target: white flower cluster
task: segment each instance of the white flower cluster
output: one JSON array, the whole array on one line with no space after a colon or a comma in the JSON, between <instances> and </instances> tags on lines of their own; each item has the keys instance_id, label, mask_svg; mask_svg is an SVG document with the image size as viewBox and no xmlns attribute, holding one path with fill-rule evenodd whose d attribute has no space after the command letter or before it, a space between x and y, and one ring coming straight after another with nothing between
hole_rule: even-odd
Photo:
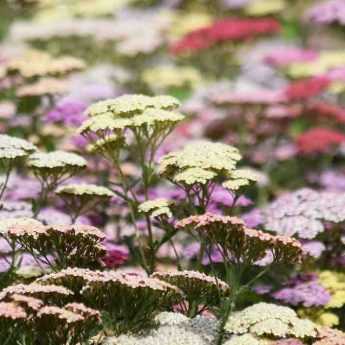
<instances>
[{"instance_id":1,"label":"white flower cluster","mask_svg":"<svg viewBox=\"0 0 345 345\"><path fill-rule=\"evenodd\" d=\"M136 336L130 335L122 335L118 337L109 337L104 341L103 345L186 345L211 345L215 344L218 324L216 320L203 317L200 316L194 319L190 319L180 314L164 312L156 317L156 320L159 324L158 328L150 331L143 335Z\"/></svg>"},{"instance_id":2,"label":"white flower cluster","mask_svg":"<svg viewBox=\"0 0 345 345\"><path fill-rule=\"evenodd\" d=\"M279 338L284 338L290 336L298 338L311 337L315 337L317 333L315 324L309 320L299 318L293 309L286 307L262 302L253 305L241 311L232 314L227 321L225 328L230 333L239 335L249 333L255 336L273 336Z\"/></svg>"},{"instance_id":3,"label":"white flower cluster","mask_svg":"<svg viewBox=\"0 0 345 345\"><path fill-rule=\"evenodd\" d=\"M0 160L5 160L9 161L18 158L25 157L32 153L38 149L34 145L27 141L23 139L14 137L4 134L0 134Z\"/></svg>"}]
</instances>

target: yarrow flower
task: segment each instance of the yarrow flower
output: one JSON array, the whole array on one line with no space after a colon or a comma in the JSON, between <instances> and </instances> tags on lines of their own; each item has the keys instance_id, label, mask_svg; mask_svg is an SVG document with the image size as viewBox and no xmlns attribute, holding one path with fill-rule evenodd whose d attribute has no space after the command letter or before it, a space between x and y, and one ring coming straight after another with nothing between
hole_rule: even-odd
<instances>
[{"instance_id":1,"label":"yarrow flower","mask_svg":"<svg viewBox=\"0 0 345 345\"><path fill-rule=\"evenodd\" d=\"M7 186L11 172L14 167L14 164L18 159L25 158L37 151L36 146L27 141L23 139L10 136L6 134L0 134L0 164L2 169L4 170L5 176L4 182L1 184L0 193L0 200L3 195Z\"/></svg>"},{"instance_id":2,"label":"yarrow flower","mask_svg":"<svg viewBox=\"0 0 345 345\"><path fill-rule=\"evenodd\" d=\"M49 95L58 95L63 94L67 92L67 85L66 81L54 78L43 78L38 81L33 83L27 84L17 88L16 93L17 97L39 97Z\"/></svg>"},{"instance_id":3,"label":"yarrow flower","mask_svg":"<svg viewBox=\"0 0 345 345\"><path fill-rule=\"evenodd\" d=\"M191 216L176 223L176 228L194 232L206 243L220 246L223 259L228 262L241 262L254 263L266 256L267 252L271 252L275 262L299 262L302 258L304 252L300 243L287 236L274 236L258 230L247 228L242 220L235 217L223 216L207 213L203 215Z\"/></svg>"},{"instance_id":4,"label":"yarrow flower","mask_svg":"<svg viewBox=\"0 0 345 345\"><path fill-rule=\"evenodd\" d=\"M32 341L36 343L44 334L49 337L50 344L67 344L75 345L88 339L100 322L100 313L80 303L71 303L63 305L68 298L72 295L72 292L64 287L52 285L42 285L33 283L26 285L23 284L10 286L0 292L0 322L1 326L7 325L6 329L1 328L0 333L2 336L4 331L8 333L12 340L19 338L23 341ZM6 319L12 320L6 324ZM19 319L21 322L17 323Z\"/></svg>"},{"instance_id":5,"label":"yarrow flower","mask_svg":"<svg viewBox=\"0 0 345 345\"><path fill-rule=\"evenodd\" d=\"M152 97L141 95L125 95L117 98L98 102L90 106L86 111L89 118L85 121L79 129L79 133L88 138L93 143L96 138L96 143L91 146L91 150L100 152L113 161L118 159L119 150L123 148L127 136L131 132L134 137L131 144L136 152L145 150L147 154L147 159L152 160L157 149L157 145L167 136L177 123L184 119L183 115L175 111L180 105L176 98L169 96L160 96Z\"/></svg>"},{"instance_id":6,"label":"yarrow flower","mask_svg":"<svg viewBox=\"0 0 345 345\"><path fill-rule=\"evenodd\" d=\"M166 308L171 307L182 300L183 294L181 290L174 286L155 278L145 277L144 275L130 272L100 271L77 268L68 268L59 272L44 276L37 281L41 284L59 284L68 287L84 301L89 305L96 308L106 314L112 322L113 330L116 335L123 333L139 331L152 323L155 315ZM112 298L117 295L116 299Z\"/></svg>"},{"instance_id":7,"label":"yarrow flower","mask_svg":"<svg viewBox=\"0 0 345 345\"><path fill-rule=\"evenodd\" d=\"M264 345L266 344L265 341L258 338L251 334L245 334L241 335L234 335L228 340L223 344L225 345Z\"/></svg>"},{"instance_id":8,"label":"yarrow flower","mask_svg":"<svg viewBox=\"0 0 345 345\"><path fill-rule=\"evenodd\" d=\"M158 198L158 199L149 200L144 202L140 204L138 208L140 212L151 215L154 218L163 216L172 217L172 213L170 209L170 204L171 206L172 202L166 199L162 198Z\"/></svg>"},{"instance_id":9,"label":"yarrow flower","mask_svg":"<svg viewBox=\"0 0 345 345\"><path fill-rule=\"evenodd\" d=\"M323 101L319 101L308 105L307 110L307 115L308 115L313 118L318 117L333 120L337 123L341 124L345 124L345 109L337 105Z\"/></svg>"},{"instance_id":10,"label":"yarrow flower","mask_svg":"<svg viewBox=\"0 0 345 345\"><path fill-rule=\"evenodd\" d=\"M202 82L202 78L200 73L197 69L188 66L184 67L168 65L161 65L163 66L152 67L146 70L142 74L142 80L153 90L160 91L164 91L175 88L182 88L193 89L198 86Z\"/></svg>"},{"instance_id":11,"label":"yarrow flower","mask_svg":"<svg viewBox=\"0 0 345 345\"><path fill-rule=\"evenodd\" d=\"M285 92L286 96L289 101L297 102L307 100L311 98L319 95L327 89L330 84L330 80L325 77L316 77L308 79L296 81L287 86Z\"/></svg>"},{"instance_id":12,"label":"yarrow flower","mask_svg":"<svg viewBox=\"0 0 345 345\"><path fill-rule=\"evenodd\" d=\"M8 236L13 239L21 246L23 250L38 256L38 260L54 268L65 268L69 266L92 267L96 267L100 265L100 260L106 253L104 246L100 243L104 240L105 236L101 231L94 227L86 225L74 225L70 226L56 225L50 225L44 226L43 224L31 226L28 224L16 224L11 226L8 232ZM53 259L49 260L50 255Z\"/></svg>"},{"instance_id":13,"label":"yarrow flower","mask_svg":"<svg viewBox=\"0 0 345 345\"><path fill-rule=\"evenodd\" d=\"M258 175L250 169L236 169L237 162L242 158L239 152L235 147L229 145L218 143L214 143L206 141L195 141L185 146L181 151L171 152L162 157L159 168L159 173L170 180L179 185L190 187L192 186L205 185L212 183L223 182L223 188L231 190L236 190L243 186L247 185L252 181L256 181Z\"/></svg>"},{"instance_id":14,"label":"yarrow flower","mask_svg":"<svg viewBox=\"0 0 345 345\"><path fill-rule=\"evenodd\" d=\"M23 56L9 60L5 67L8 74L12 74L13 73L18 74L24 78L28 78L50 76L57 76L66 74L75 71L81 70L85 68L85 64L82 60L68 56L64 56L56 58L44 52L34 50L30 50L23 54Z\"/></svg>"},{"instance_id":15,"label":"yarrow flower","mask_svg":"<svg viewBox=\"0 0 345 345\"><path fill-rule=\"evenodd\" d=\"M291 286L285 287L273 293L272 296L276 299L283 302L294 306L301 305L305 307L316 307L325 306L329 301L331 297L330 293L315 279L310 281L298 281Z\"/></svg>"},{"instance_id":16,"label":"yarrow flower","mask_svg":"<svg viewBox=\"0 0 345 345\"><path fill-rule=\"evenodd\" d=\"M126 247L122 245L117 245L105 242L104 245L106 249L106 255L102 258L102 262L104 263L107 268L116 268L120 266L126 262L128 260L129 254L127 247Z\"/></svg>"},{"instance_id":17,"label":"yarrow flower","mask_svg":"<svg viewBox=\"0 0 345 345\"><path fill-rule=\"evenodd\" d=\"M340 272L326 271L322 271L319 275L320 284L330 292L331 297L329 301L326 306L326 308L342 308L345 304L345 274Z\"/></svg>"},{"instance_id":18,"label":"yarrow flower","mask_svg":"<svg viewBox=\"0 0 345 345\"><path fill-rule=\"evenodd\" d=\"M309 9L306 14L306 18L310 21L317 24L323 24L325 25L330 24L334 24L345 25L345 3L341 0L327 0L316 4Z\"/></svg>"},{"instance_id":19,"label":"yarrow flower","mask_svg":"<svg viewBox=\"0 0 345 345\"><path fill-rule=\"evenodd\" d=\"M110 316L113 323L114 334L118 334L125 333L130 331L134 332L139 330L151 323L155 314L163 309L179 302L182 298L183 294L178 288L155 278L145 278L144 276L135 274L108 271L101 274L92 276L87 280L87 284L82 291L83 298L91 302L90 304L98 309L106 311ZM112 296L119 296L115 301ZM145 302L144 310L143 307L143 302Z\"/></svg>"},{"instance_id":20,"label":"yarrow flower","mask_svg":"<svg viewBox=\"0 0 345 345\"><path fill-rule=\"evenodd\" d=\"M28 165L37 171L44 170L51 170L55 169L61 174L61 170L67 167L67 169L78 168L82 168L86 166L86 162L83 158L76 154L62 151L53 151L46 153L35 153L29 157Z\"/></svg>"},{"instance_id":21,"label":"yarrow flower","mask_svg":"<svg viewBox=\"0 0 345 345\"><path fill-rule=\"evenodd\" d=\"M315 345L327 345L344 344L345 342L345 333L339 330L330 328L328 327L324 327L319 329L318 334L318 340L312 344Z\"/></svg>"},{"instance_id":22,"label":"yarrow flower","mask_svg":"<svg viewBox=\"0 0 345 345\"><path fill-rule=\"evenodd\" d=\"M265 1L251 1L245 6L244 10L247 15L254 16L258 16L271 15L278 14L285 9L286 9L287 3L283 0L267 0Z\"/></svg>"},{"instance_id":23,"label":"yarrow flower","mask_svg":"<svg viewBox=\"0 0 345 345\"><path fill-rule=\"evenodd\" d=\"M17 160L21 158L25 158L37 150L36 146L27 141L23 139L14 137L4 134L0 134L0 167L4 170L5 176L4 181L1 186L0 191L0 200L3 195L7 186L9 179L10 174L13 168L13 163Z\"/></svg>"},{"instance_id":24,"label":"yarrow flower","mask_svg":"<svg viewBox=\"0 0 345 345\"><path fill-rule=\"evenodd\" d=\"M104 277L102 272L89 269L85 268L69 267L50 274L46 274L38 279L37 280L38 284L48 285L52 284L64 286L73 291L75 294L80 293L81 289L85 286L88 280L92 280L94 276L99 276Z\"/></svg>"},{"instance_id":25,"label":"yarrow flower","mask_svg":"<svg viewBox=\"0 0 345 345\"><path fill-rule=\"evenodd\" d=\"M345 143L345 136L342 132L334 130L323 128L313 128L301 134L296 138L296 142L299 149L301 153L306 154L324 153L329 151L334 148Z\"/></svg>"},{"instance_id":26,"label":"yarrow flower","mask_svg":"<svg viewBox=\"0 0 345 345\"><path fill-rule=\"evenodd\" d=\"M282 235L291 236L297 236L303 239L312 239L325 230L324 222L339 223L345 221L345 213L343 212L344 198L343 194L335 192L321 192L306 188L305 188L283 195L274 201L263 210L263 222L266 229Z\"/></svg>"},{"instance_id":27,"label":"yarrow flower","mask_svg":"<svg viewBox=\"0 0 345 345\"><path fill-rule=\"evenodd\" d=\"M44 119L48 123L56 123L68 126L76 127L80 126L85 119L85 117L83 114L86 108L86 104L84 102L77 100L66 98L59 101L53 109L48 112Z\"/></svg>"},{"instance_id":28,"label":"yarrow flower","mask_svg":"<svg viewBox=\"0 0 345 345\"><path fill-rule=\"evenodd\" d=\"M89 211L98 204L108 200L116 195L109 189L105 187L91 184L67 184L61 186L56 189L55 193L61 197L65 202L69 210L73 223L80 215Z\"/></svg>"},{"instance_id":29,"label":"yarrow flower","mask_svg":"<svg viewBox=\"0 0 345 345\"><path fill-rule=\"evenodd\" d=\"M237 41L246 40L258 36L276 33L280 30L280 24L274 19L231 19L223 19L215 22L209 26L192 31L180 40L174 43L170 48L171 52L176 55L192 53L209 48L216 44L231 41Z\"/></svg>"},{"instance_id":30,"label":"yarrow flower","mask_svg":"<svg viewBox=\"0 0 345 345\"><path fill-rule=\"evenodd\" d=\"M305 50L300 48L292 47L288 47L270 52L265 56L264 61L275 66L283 66L298 62L305 62L312 61L318 57L318 52L311 50Z\"/></svg>"},{"instance_id":31,"label":"yarrow flower","mask_svg":"<svg viewBox=\"0 0 345 345\"><path fill-rule=\"evenodd\" d=\"M177 287L183 291L190 306L194 304L206 306L212 305L216 305L220 302L220 298L229 294L231 289L228 284L217 278L195 271L173 271L169 272L155 272L152 277L165 281Z\"/></svg>"},{"instance_id":32,"label":"yarrow flower","mask_svg":"<svg viewBox=\"0 0 345 345\"><path fill-rule=\"evenodd\" d=\"M233 313L229 318L225 326L226 331L235 334L246 334L248 333L258 337L265 336L272 336L276 338L294 337L302 339L306 337L310 337L315 338L317 335L317 329L314 323L306 319L300 319L294 310L287 307L261 302L246 308L241 311Z\"/></svg>"},{"instance_id":33,"label":"yarrow flower","mask_svg":"<svg viewBox=\"0 0 345 345\"><path fill-rule=\"evenodd\" d=\"M78 155L74 153L62 151L54 151L46 153L42 152L35 153L29 156L27 165L32 169L36 177L41 180L44 185L47 185L47 188L54 189L64 178L72 176L81 170L86 167L87 163L85 159Z\"/></svg>"},{"instance_id":34,"label":"yarrow flower","mask_svg":"<svg viewBox=\"0 0 345 345\"><path fill-rule=\"evenodd\" d=\"M29 297L33 297L41 300L47 303L57 303L59 306L64 301L68 300L73 294L72 291L64 287L55 285L43 285L35 283L29 284L23 284L11 285L4 289L0 291L0 301L7 301L12 299L12 296L21 295Z\"/></svg>"},{"instance_id":35,"label":"yarrow flower","mask_svg":"<svg viewBox=\"0 0 345 345\"><path fill-rule=\"evenodd\" d=\"M4 134L0 134L0 162L7 161L11 161L15 159L25 157L36 151L37 149L34 145L29 142L25 140L20 138L14 137Z\"/></svg>"},{"instance_id":36,"label":"yarrow flower","mask_svg":"<svg viewBox=\"0 0 345 345\"><path fill-rule=\"evenodd\" d=\"M3 321L7 319L7 320L11 320L11 321L19 319L25 319L27 316L24 309L14 303L8 302L0 302L0 324L3 325Z\"/></svg>"},{"instance_id":37,"label":"yarrow flower","mask_svg":"<svg viewBox=\"0 0 345 345\"><path fill-rule=\"evenodd\" d=\"M91 184L68 184L66 185L60 186L56 191L57 194L66 196L70 195L71 196L77 196L81 197L86 196L87 198L94 197L102 197L109 198L114 196L115 195L112 191L105 187Z\"/></svg>"},{"instance_id":38,"label":"yarrow flower","mask_svg":"<svg viewBox=\"0 0 345 345\"><path fill-rule=\"evenodd\" d=\"M135 345L139 344L146 345L152 345L156 344L167 345L183 344L204 345L214 344L217 334L217 321L213 319L200 316L191 319L177 313L162 312L156 316L155 320L158 324L157 328L149 331L141 335L122 335L118 337L109 337L104 340L104 345Z\"/></svg>"}]
</instances>

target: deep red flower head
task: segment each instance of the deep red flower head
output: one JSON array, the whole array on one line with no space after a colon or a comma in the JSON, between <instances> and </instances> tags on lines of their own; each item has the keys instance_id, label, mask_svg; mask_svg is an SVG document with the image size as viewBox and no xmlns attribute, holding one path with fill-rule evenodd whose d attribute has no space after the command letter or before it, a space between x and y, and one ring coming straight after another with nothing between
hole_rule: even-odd
<instances>
[{"instance_id":1,"label":"deep red flower head","mask_svg":"<svg viewBox=\"0 0 345 345\"><path fill-rule=\"evenodd\" d=\"M337 131L324 128L314 128L309 130L297 137L296 141L300 152L305 154L320 153L326 152L331 149L335 146L345 143L345 135Z\"/></svg>"},{"instance_id":2,"label":"deep red flower head","mask_svg":"<svg viewBox=\"0 0 345 345\"><path fill-rule=\"evenodd\" d=\"M337 105L322 101L320 101L309 105L307 109L307 114L310 116L323 118L333 120L337 122L337 123L344 124L345 122L345 109Z\"/></svg>"},{"instance_id":3,"label":"deep red flower head","mask_svg":"<svg viewBox=\"0 0 345 345\"><path fill-rule=\"evenodd\" d=\"M208 48L215 44L227 41L235 41L244 40L258 36L268 34L275 33L280 30L280 25L277 20L268 18L258 19L234 19L230 18L216 21L212 24L206 27L195 30L189 33L170 47L170 52L175 55L194 52Z\"/></svg>"},{"instance_id":4,"label":"deep red flower head","mask_svg":"<svg viewBox=\"0 0 345 345\"><path fill-rule=\"evenodd\" d=\"M129 254L127 249L123 246L114 244L107 242L106 241L105 245L107 253L106 254L102 259L103 262L107 268L116 268L120 266L128 260Z\"/></svg>"},{"instance_id":5,"label":"deep red flower head","mask_svg":"<svg viewBox=\"0 0 345 345\"><path fill-rule=\"evenodd\" d=\"M323 77L315 77L307 79L298 81L292 83L286 88L285 92L286 96L289 101L302 101L318 95L324 91L329 86L330 82L329 78Z\"/></svg>"}]
</instances>

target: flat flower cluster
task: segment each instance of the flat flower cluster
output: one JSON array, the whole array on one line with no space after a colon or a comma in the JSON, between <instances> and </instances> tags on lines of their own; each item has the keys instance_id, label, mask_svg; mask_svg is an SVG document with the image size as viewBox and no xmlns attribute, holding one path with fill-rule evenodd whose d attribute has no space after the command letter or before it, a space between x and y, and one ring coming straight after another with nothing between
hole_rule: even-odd
<instances>
[{"instance_id":1,"label":"flat flower cluster","mask_svg":"<svg viewBox=\"0 0 345 345\"><path fill-rule=\"evenodd\" d=\"M140 0L59 1L55 0L1 0L0 6L0 345L210 345L345 345L345 54L344 50L345 0Z\"/></svg>"},{"instance_id":2,"label":"flat flower cluster","mask_svg":"<svg viewBox=\"0 0 345 345\"><path fill-rule=\"evenodd\" d=\"M179 41L173 44L170 51L174 54L192 53L209 48L218 43L236 41L249 39L260 35L276 33L280 30L280 26L278 22L273 19L254 19L250 20L228 19L224 19L215 22L210 26L192 31Z\"/></svg>"}]
</instances>

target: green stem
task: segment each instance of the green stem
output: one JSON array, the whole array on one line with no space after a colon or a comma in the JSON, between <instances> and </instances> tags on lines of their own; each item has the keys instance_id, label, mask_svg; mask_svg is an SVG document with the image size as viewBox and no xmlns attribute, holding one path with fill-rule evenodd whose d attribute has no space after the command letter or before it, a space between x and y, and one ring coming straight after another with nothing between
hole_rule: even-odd
<instances>
[{"instance_id":1,"label":"green stem","mask_svg":"<svg viewBox=\"0 0 345 345\"><path fill-rule=\"evenodd\" d=\"M248 289L259 279L265 274L266 274L271 267L269 264L265 269L261 271L252 279L244 285L243 285L239 288L233 292L232 296L228 298L225 304L225 310L223 315L222 316L221 322L219 328L219 334L216 345L221 345L224 337L225 332L224 328L229 317L236 305L236 302L239 296ZM243 274L240 274L238 279L240 284L240 276Z\"/></svg>"},{"instance_id":2,"label":"green stem","mask_svg":"<svg viewBox=\"0 0 345 345\"><path fill-rule=\"evenodd\" d=\"M219 328L219 332L217 341L216 345L220 345L222 344L225 332L225 330L224 328L229 317L231 313L235 306L235 301L237 297L236 293L231 297L227 298L227 299L225 303L225 311L222 318Z\"/></svg>"},{"instance_id":3,"label":"green stem","mask_svg":"<svg viewBox=\"0 0 345 345\"><path fill-rule=\"evenodd\" d=\"M141 264L145 271L149 274L150 270L145 254L144 250L141 244L140 237L140 232L137 226L136 221L136 210L133 204L138 202L135 194L131 188L130 188L126 178L123 172L119 163L118 159L113 158L113 162L119 174L120 183L121 187L129 208L129 212L130 218L135 230L135 236L137 240L138 244L138 248L140 256ZM130 193L133 199L129 198L129 193Z\"/></svg>"},{"instance_id":4,"label":"green stem","mask_svg":"<svg viewBox=\"0 0 345 345\"><path fill-rule=\"evenodd\" d=\"M1 187L0 194L0 200L1 200L6 189L9 179L10 174L12 169L12 165L13 164L9 163L8 169L7 169L4 182Z\"/></svg>"}]
</instances>

